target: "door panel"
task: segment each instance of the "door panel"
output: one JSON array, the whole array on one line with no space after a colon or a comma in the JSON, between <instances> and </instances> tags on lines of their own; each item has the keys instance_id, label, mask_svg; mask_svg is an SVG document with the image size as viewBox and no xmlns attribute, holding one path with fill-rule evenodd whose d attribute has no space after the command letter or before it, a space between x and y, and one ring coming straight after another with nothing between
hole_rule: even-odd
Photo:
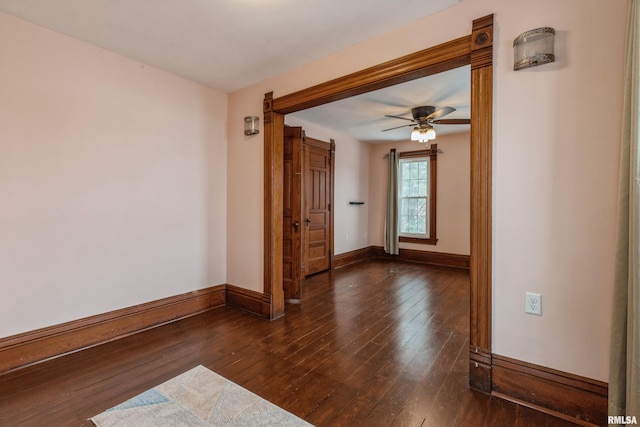
<instances>
[{"instance_id":1,"label":"door panel","mask_svg":"<svg viewBox=\"0 0 640 427\"><path fill-rule=\"evenodd\" d=\"M302 129L298 127L285 127L284 137L283 198L283 291L285 300L299 300L301 293L301 270L302 256L301 252L302 204Z\"/></svg>"},{"instance_id":2,"label":"door panel","mask_svg":"<svg viewBox=\"0 0 640 427\"><path fill-rule=\"evenodd\" d=\"M303 256L305 269L304 274L308 275L329 269L331 265L331 229L332 161L332 144L305 137L304 142L305 159L304 174L305 196L304 194L305 236L303 250Z\"/></svg>"},{"instance_id":3,"label":"door panel","mask_svg":"<svg viewBox=\"0 0 640 427\"><path fill-rule=\"evenodd\" d=\"M309 231L310 240L316 242L321 241L325 241L326 239L326 233L324 229L314 229Z\"/></svg>"}]
</instances>

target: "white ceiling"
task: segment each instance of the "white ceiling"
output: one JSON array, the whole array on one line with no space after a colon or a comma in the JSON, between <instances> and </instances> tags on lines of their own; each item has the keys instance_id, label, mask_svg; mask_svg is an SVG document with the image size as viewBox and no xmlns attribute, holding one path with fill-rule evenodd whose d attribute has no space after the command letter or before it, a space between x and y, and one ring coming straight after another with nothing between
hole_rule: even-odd
<instances>
[{"instance_id":1,"label":"white ceiling","mask_svg":"<svg viewBox=\"0 0 640 427\"><path fill-rule=\"evenodd\" d=\"M101 0L0 0L0 10L59 32L226 92L232 92L288 70L324 57L370 38L437 12L461 0Z\"/></svg>"},{"instance_id":2,"label":"white ceiling","mask_svg":"<svg viewBox=\"0 0 640 427\"><path fill-rule=\"evenodd\" d=\"M225 92L232 92L341 50L454 5L460 0L92 0L0 0L1 11ZM385 114L410 116L410 108L421 105L450 106L458 110L446 118L469 118L469 68L459 69L297 113L300 118L367 142L377 142L407 139L411 127L382 133L383 129L403 124L403 120L384 118ZM468 129L468 125L442 125L435 128L439 134Z\"/></svg>"}]
</instances>

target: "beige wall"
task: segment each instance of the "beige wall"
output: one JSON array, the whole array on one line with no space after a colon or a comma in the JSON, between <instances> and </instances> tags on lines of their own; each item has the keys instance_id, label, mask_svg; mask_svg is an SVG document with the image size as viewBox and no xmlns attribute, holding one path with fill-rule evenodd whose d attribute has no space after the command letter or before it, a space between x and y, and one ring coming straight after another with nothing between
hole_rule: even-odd
<instances>
[{"instance_id":1,"label":"beige wall","mask_svg":"<svg viewBox=\"0 0 640 427\"><path fill-rule=\"evenodd\" d=\"M42 28L0 13L0 242L0 337L80 318L226 282L226 95Z\"/></svg>"},{"instance_id":2,"label":"beige wall","mask_svg":"<svg viewBox=\"0 0 640 427\"><path fill-rule=\"evenodd\" d=\"M497 67L494 205L495 240L494 253L494 350L502 354L607 381L608 375L609 336L614 266L617 185L622 99L623 54L627 1L617 0L605 4L595 1L537 2L535 7L524 15L518 5L508 3L498 29L503 38L514 36L528 29L546 25L556 28L557 63L523 72L512 72L510 62L512 51L506 40L499 45ZM542 293L542 317L525 314L523 308L524 293L528 290ZM594 123L592 110L604 105L608 106ZM595 27L603 37L592 37ZM593 52L601 52L595 60Z\"/></svg>"},{"instance_id":3,"label":"beige wall","mask_svg":"<svg viewBox=\"0 0 640 427\"><path fill-rule=\"evenodd\" d=\"M470 255L470 169L469 132L448 135L439 135L435 141L443 152L438 155L437 166L437 235L438 241L436 245L427 245L408 243L400 243L400 248L465 255ZM406 142L378 144L372 146L370 152L369 197L370 201L369 228L370 244L376 246L384 246L384 226L386 206L387 161L384 157L393 147L399 152L414 151L425 147L415 142L405 141Z\"/></svg>"},{"instance_id":4,"label":"beige wall","mask_svg":"<svg viewBox=\"0 0 640 427\"><path fill-rule=\"evenodd\" d=\"M626 1L620 0L604 3L596 0L541 0L534 3L510 0L464 0L454 6L432 16L235 93L229 95L228 198L228 238L227 281L249 289L262 290L263 154L261 138L247 139L242 136L242 117L251 114L260 115L264 92L273 91L276 97L470 33L472 20L494 12L495 21L494 142L493 349L495 353L593 378L607 381L611 290L614 262L615 216L622 94L622 71ZM525 71L512 72L513 40L519 33L541 26L551 26L557 29L556 63ZM543 296L543 317L524 314L524 291L540 292Z\"/></svg>"},{"instance_id":5,"label":"beige wall","mask_svg":"<svg viewBox=\"0 0 640 427\"><path fill-rule=\"evenodd\" d=\"M334 131L291 116L285 116L285 124L292 126L298 126L302 127L307 136L325 141L334 139L336 146L334 176L335 174L334 193L334 254L341 254L368 246L368 231L369 157L369 145L365 143ZM349 205L349 201L364 201L365 205Z\"/></svg>"}]
</instances>

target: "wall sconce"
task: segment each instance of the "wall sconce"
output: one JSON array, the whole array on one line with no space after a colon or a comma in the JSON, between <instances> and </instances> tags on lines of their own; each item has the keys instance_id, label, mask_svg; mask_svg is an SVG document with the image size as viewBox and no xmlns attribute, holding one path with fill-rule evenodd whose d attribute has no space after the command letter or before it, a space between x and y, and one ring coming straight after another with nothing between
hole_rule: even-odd
<instances>
[{"instance_id":1,"label":"wall sconce","mask_svg":"<svg viewBox=\"0 0 640 427\"><path fill-rule=\"evenodd\" d=\"M254 135L259 133L259 117L255 116L248 116L244 117L244 134L247 135Z\"/></svg>"},{"instance_id":2,"label":"wall sconce","mask_svg":"<svg viewBox=\"0 0 640 427\"><path fill-rule=\"evenodd\" d=\"M555 29L548 27L541 27L523 33L516 38L513 43L514 51L514 71L541 65L555 61L554 50L554 43Z\"/></svg>"}]
</instances>

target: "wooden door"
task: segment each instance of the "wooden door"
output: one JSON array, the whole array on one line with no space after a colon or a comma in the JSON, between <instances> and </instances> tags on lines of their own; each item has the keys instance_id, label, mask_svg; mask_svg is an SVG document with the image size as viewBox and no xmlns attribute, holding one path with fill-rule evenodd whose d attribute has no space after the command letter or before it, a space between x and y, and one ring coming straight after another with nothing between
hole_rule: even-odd
<instances>
[{"instance_id":1,"label":"wooden door","mask_svg":"<svg viewBox=\"0 0 640 427\"><path fill-rule=\"evenodd\" d=\"M283 287L284 299L290 302L299 301L301 293L301 274L302 256L301 249L302 219L301 215L302 209L302 166L303 160L302 151L302 127L285 127L284 132L283 199Z\"/></svg>"},{"instance_id":2,"label":"wooden door","mask_svg":"<svg viewBox=\"0 0 640 427\"><path fill-rule=\"evenodd\" d=\"M323 142L312 138L304 137L304 167L303 178L305 189L303 201L305 222L303 246L304 272L305 276L330 269L333 238L332 200L333 196L333 162L334 142Z\"/></svg>"}]
</instances>

